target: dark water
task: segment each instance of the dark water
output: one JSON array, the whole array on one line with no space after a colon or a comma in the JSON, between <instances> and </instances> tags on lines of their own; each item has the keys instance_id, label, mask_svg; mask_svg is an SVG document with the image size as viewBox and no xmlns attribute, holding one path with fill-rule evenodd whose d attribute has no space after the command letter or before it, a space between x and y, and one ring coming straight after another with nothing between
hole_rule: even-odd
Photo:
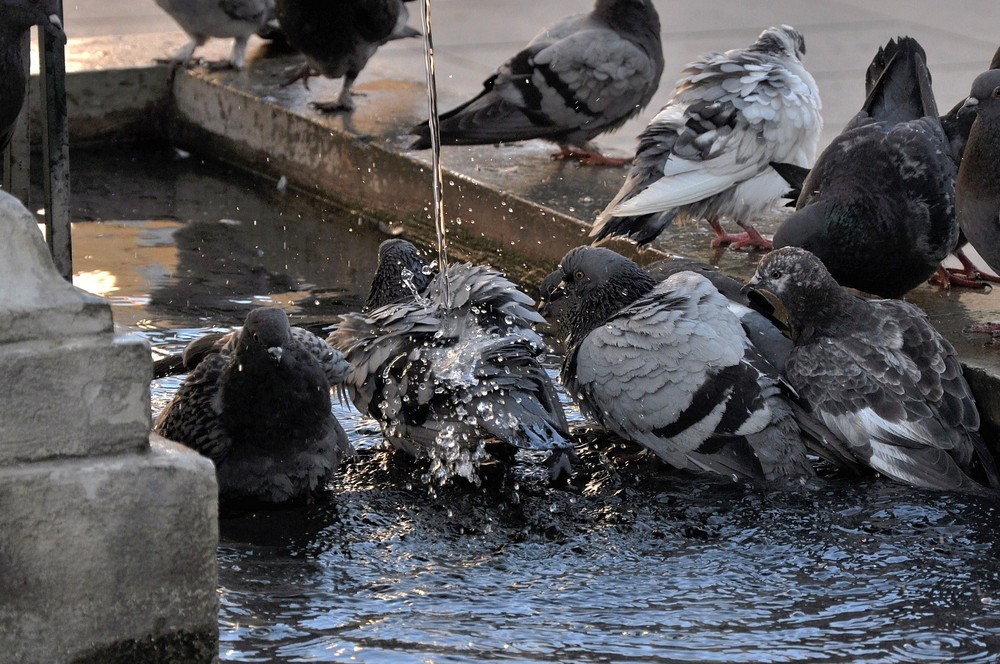
<instances>
[{"instance_id":1,"label":"dark water","mask_svg":"<svg viewBox=\"0 0 1000 664\"><path fill-rule=\"evenodd\" d=\"M464 662L471 661L650 662L948 661L993 662L1000 657L1000 571L997 503L977 497L913 490L873 478L826 477L812 486L770 490L670 472L655 461L632 458L633 450L583 431L582 470L568 488L547 487L537 458L521 458L512 472L486 468L482 488L458 484L430 490L414 478L421 470L381 449L374 425L339 403L335 411L361 451L332 485L330 500L317 505L224 518L219 550L221 659L238 661ZM74 156L74 193L78 220L73 232L78 282L110 297L120 329L145 335L157 351L178 351L191 337L239 323L249 308L264 303L284 306L298 323L318 323L361 304L381 235L373 225L216 165L193 159L174 161L165 149L137 155L115 151ZM179 380L167 379L153 384L154 410L167 401Z\"/></svg>"}]
</instances>

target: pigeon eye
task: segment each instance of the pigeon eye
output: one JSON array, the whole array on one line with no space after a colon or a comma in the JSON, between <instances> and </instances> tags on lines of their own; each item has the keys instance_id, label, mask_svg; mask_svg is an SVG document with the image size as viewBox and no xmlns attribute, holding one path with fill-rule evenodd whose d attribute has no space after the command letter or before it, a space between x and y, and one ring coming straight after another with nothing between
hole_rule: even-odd
<instances>
[{"instance_id":1,"label":"pigeon eye","mask_svg":"<svg viewBox=\"0 0 1000 664\"><path fill-rule=\"evenodd\" d=\"M778 279L782 277L782 272L776 269L771 271L770 276L773 279Z\"/></svg>"},{"instance_id":2,"label":"pigeon eye","mask_svg":"<svg viewBox=\"0 0 1000 664\"><path fill-rule=\"evenodd\" d=\"M996 98L1000 96L1000 87L996 87L992 92L992 96Z\"/></svg>"},{"instance_id":3,"label":"pigeon eye","mask_svg":"<svg viewBox=\"0 0 1000 664\"><path fill-rule=\"evenodd\" d=\"M574 274L574 279L580 281L578 280L583 280L586 276L583 270L577 270Z\"/></svg>"}]
</instances>

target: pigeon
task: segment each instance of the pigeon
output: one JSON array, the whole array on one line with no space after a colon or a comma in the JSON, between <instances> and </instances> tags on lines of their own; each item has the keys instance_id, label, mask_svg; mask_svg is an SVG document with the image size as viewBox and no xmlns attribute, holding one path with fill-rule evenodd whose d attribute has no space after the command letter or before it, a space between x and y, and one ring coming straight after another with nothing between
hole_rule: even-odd
<instances>
[{"instance_id":1,"label":"pigeon","mask_svg":"<svg viewBox=\"0 0 1000 664\"><path fill-rule=\"evenodd\" d=\"M642 445L676 468L753 480L777 480L781 478L807 478L815 475L791 407L783 397L780 377L751 343L732 304L701 274L681 270L659 282L630 260L604 247L579 247L567 253L555 273L560 283L548 289L542 312L566 319L561 325L569 329L568 350L561 369L561 380L583 413L617 435Z\"/></svg>"},{"instance_id":2,"label":"pigeon","mask_svg":"<svg viewBox=\"0 0 1000 664\"><path fill-rule=\"evenodd\" d=\"M879 49L869 70L870 91L861 109L820 156L805 181L795 212L787 217L774 235L774 247L795 246L805 248L820 258L839 284L884 297L900 297L932 276L959 240L954 207L954 182L957 171L950 144L939 119L923 48L911 37L899 37Z\"/></svg>"},{"instance_id":3,"label":"pigeon","mask_svg":"<svg viewBox=\"0 0 1000 664\"><path fill-rule=\"evenodd\" d=\"M671 256L646 265L642 269L657 282L661 282L674 274L684 271L694 272L707 278L718 291L731 301L730 308L738 317L745 332L755 347L778 372L782 372L792 346L791 342L775 322L751 307L750 299L743 291L743 284L709 264L692 259L676 256ZM568 323L568 317L561 314L562 305L566 304L566 298L553 300L548 296L562 281L562 273L557 270L544 279L540 288L541 298L547 300L548 312L546 316L549 321ZM569 334L569 327L557 329L554 335L564 337Z\"/></svg>"},{"instance_id":4,"label":"pigeon","mask_svg":"<svg viewBox=\"0 0 1000 664\"><path fill-rule=\"evenodd\" d=\"M343 457L352 451L345 432L331 411L330 373L346 376L349 367L341 355L316 337L304 344L280 308L258 308L250 312L243 327L227 337L215 352L208 352L196 363L174 396L155 421L154 430L161 435L184 444L214 461L221 500L275 503L312 498L323 489ZM327 368L316 354L319 350L326 363L338 369Z\"/></svg>"},{"instance_id":5,"label":"pigeon","mask_svg":"<svg viewBox=\"0 0 1000 664\"><path fill-rule=\"evenodd\" d=\"M28 80L28 63L23 59L22 39L32 26L37 25L64 44L66 40L58 14L59 3L55 0L0 0L0 151L4 150L11 139L18 118L25 100Z\"/></svg>"},{"instance_id":6,"label":"pigeon","mask_svg":"<svg viewBox=\"0 0 1000 664\"><path fill-rule=\"evenodd\" d=\"M621 189L597 219L590 233L597 241L608 236L625 235L642 245L651 242L676 218L705 218L717 235L712 246L771 248L769 243L751 224L751 217L770 208L789 189L783 178L770 166L772 161L807 167L813 162L822 126L821 103L816 82L799 60L806 51L802 35L789 25L765 29L752 46L720 53L711 52L686 66L670 100L639 135L639 144L629 173ZM719 221L722 216L732 217L746 233L726 234Z\"/></svg>"},{"instance_id":7,"label":"pigeon","mask_svg":"<svg viewBox=\"0 0 1000 664\"><path fill-rule=\"evenodd\" d=\"M515 448L552 451L548 467L554 480L567 473L574 456L567 423L555 387L540 362L546 346L533 327L545 321L532 307L535 302L491 267L463 263L451 265L434 275L424 290L364 312L342 315L326 341L341 351L354 368L339 391L361 411L378 421L385 437L393 446L415 457L429 457L431 464L426 478L441 483L456 475L477 483L477 466L487 458L486 440L497 440ZM401 284L401 270L424 273L387 258L404 241L396 240L382 245L376 281ZM373 286L372 293L389 291Z\"/></svg>"},{"instance_id":8,"label":"pigeon","mask_svg":"<svg viewBox=\"0 0 1000 664\"><path fill-rule=\"evenodd\" d=\"M965 104L966 109L974 109L975 117L964 152L956 183L956 205L957 219L966 238L994 271L1000 271L1000 183L997 179L997 172L1000 167L1000 69L993 69L979 75L974 81L970 95ZM993 323L985 326L975 326L978 331L1000 331L1000 324Z\"/></svg>"},{"instance_id":9,"label":"pigeon","mask_svg":"<svg viewBox=\"0 0 1000 664\"><path fill-rule=\"evenodd\" d=\"M556 143L561 150L552 157L560 159L574 158L591 165L624 165L631 160L603 156L590 142L594 137L619 127L645 107L657 89L664 66L659 17L651 0L598 0L590 13L567 17L541 31L531 41L484 82L482 92L469 101L440 116L441 144L472 145L508 142L538 138ZM410 147L423 150L431 146L428 125L426 121L410 130L417 138Z\"/></svg>"},{"instance_id":10,"label":"pigeon","mask_svg":"<svg viewBox=\"0 0 1000 664\"><path fill-rule=\"evenodd\" d=\"M974 104L966 105L967 97L957 103L950 111L941 117L942 125L951 145L953 157L957 163L961 164L965 148L974 122L977 116ZM943 284L980 288L991 282L1000 284L1000 278L983 272L965 253L963 248L968 242L960 225L960 234L956 249L952 253L961 263L961 268L946 268L938 280ZM1000 48L998 48L993 57L989 66L989 70L1000 70Z\"/></svg>"},{"instance_id":11,"label":"pigeon","mask_svg":"<svg viewBox=\"0 0 1000 664\"><path fill-rule=\"evenodd\" d=\"M897 299L868 300L842 289L816 255L798 247L785 247L763 257L747 286L768 300L787 321L794 346L784 372L805 407L831 431L858 461L899 482L929 489L982 491L975 477L982 476L991 488L1000 487L1000 480L990 452L979 434L980 416L953 346L935 330L919 307Z\"/></svg>"},{"instance_id":12,"label":"pigeon","mask_svg":"<svg viewBox=\"0 0 1000 664\"><path fill-rule=\"evenodd\" d=\"M418 248L409 241L398 238L391 238L380 243L378 254L378 264L363 311L370 311L389 304L398 304L412 300L424 293L431 282L434 272Z\"/></svg>"},{"instance_id":13,"label":"pigeon","mask_svg":"<svg viewBox=\"0 0 1000 664\"><path fill-rule=\"evenodd\" d=\"M211 69L230 68L241 71L245 65L245 56L249 38L260 30L274 17L275 7L274 0L155 0L157 4L173 18L191 39L174 57L163 61L184 67L188 65L196 49L205 44L209 38L234 38L234 42L230 60L220 63L209 63Z\"/></svg>"},{"instance_id":14,"label":"pigeon","mask_svg":"<svg viewBox=\"0 0 1000 664\"><path fill-rule=\"evenodd\" d=\"M312 107L322 112L350 111L354 110L352 84L379 47L391 40L419 36L419 32L407 26L408 12L402 0L277 0L277 16L280 27L288 42L305 56L306 61L283 85L288 85L301 79L308 90L308 79L315 75L344 79L341 94L332 102L312 103Z\"/></svg>"}]
</instances>

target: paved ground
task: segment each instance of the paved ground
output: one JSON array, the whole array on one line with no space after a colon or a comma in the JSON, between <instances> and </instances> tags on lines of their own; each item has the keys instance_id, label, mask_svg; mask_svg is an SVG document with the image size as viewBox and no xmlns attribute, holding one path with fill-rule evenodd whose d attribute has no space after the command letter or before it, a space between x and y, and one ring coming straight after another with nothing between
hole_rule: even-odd
<instances>
[{"instance_id":1,"label":"paved ground","mask_svg":"<svg viewBox=\"0 0 1000 664\"><path fill-rule=\"evenodd\" d=\"M666 66L659 93L646 111L612 135L599 138L597 143L631 153L636 135L668 96L676 76L685 63L701 52L749 45L763 28L778 23L792 24L805 34L808 51L804 62L817 79L823 99L826 128L824 144L834 136L863 101L863 72L876 48L892 36L908 34L917 38L926 49L940 107L949 107L966 93L974 76L985 68L1000 42L1000 1L976 0L946 3L939 0L899 0L872 2L861 0L827 0L823 2L796 0L770 0L752 1L656 0L661 19ZM568 14L588 10L592 0L433 0L432 13L442 104L445 108L473 94L496 66L522 46L541 27ZM65 9L67 32L72 37L177 32L177 25L151 0L66 0ZM376 57L384 63L415 77L423 77L422 45L416 40L387 45ZM411 26L419 25L417 3L411 3ZM367 78L362 74L358 85L363 88Z\"/></svg>"}]
</instances>

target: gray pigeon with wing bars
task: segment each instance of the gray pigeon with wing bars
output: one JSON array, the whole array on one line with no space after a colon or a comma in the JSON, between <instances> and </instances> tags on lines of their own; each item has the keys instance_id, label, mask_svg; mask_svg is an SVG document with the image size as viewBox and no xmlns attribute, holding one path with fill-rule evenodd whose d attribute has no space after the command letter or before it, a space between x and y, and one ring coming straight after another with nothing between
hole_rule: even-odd
<instances>
[{"instance_id":1,"label":"gray pigeon with wing bars","mask_svg":"<svg viewBox=\"0 0 1000 664\"><path fill-rule=\"evenodd\" d=\"M743 328L734 303L721 294L704 275L682 270L659 282L627 258L605 248L579 247L566 254L557 271L559 285L547 289L544 311L564 318L563 328L569 330L568 349L561 371L563 383L586 415L619 436L640 444L674 467L746 479L806 478L814 474L791 406L784 398L779 374L756 349Z\"/></svg>"},{"instance_id":2,"label":"gray pigeon with wing bars","mask_svg":"<svg viewBox=\"0 0 1000 664\"><path fill-rule=\"evenodd\" d=\"M590 13L568 17L540 31L523 50L512 57L484 82L483 91L473 99L439 116L442 145L469 145L503 143L538 138L556 143L561 149L553 157L581 159L584 163L620 165L629 161L604 156L589 142L598 135L616 129L648 104L659 84L664 64L660 33L660 20L651 0L598 0ZM420 149L431 147L427 122L415 126L410 132L418 137L410 147Z\"/></svg>"}]
</instances>

